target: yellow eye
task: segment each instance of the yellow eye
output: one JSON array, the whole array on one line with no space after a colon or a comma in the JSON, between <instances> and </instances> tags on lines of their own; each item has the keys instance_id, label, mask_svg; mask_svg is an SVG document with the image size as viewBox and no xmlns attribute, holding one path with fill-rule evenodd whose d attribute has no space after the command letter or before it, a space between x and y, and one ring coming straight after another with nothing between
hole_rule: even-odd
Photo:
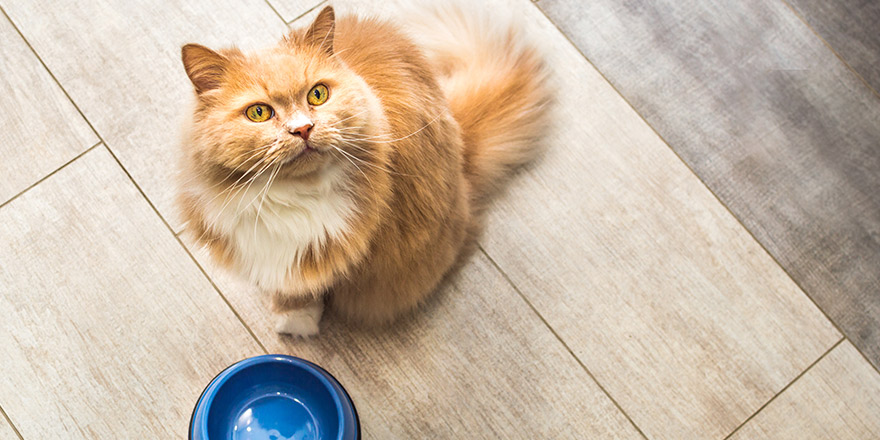
<instances>
[{"instance_id":1,"label":"yellow eye","mask_svg":"<svg viewBox=\"0 0 880 440\"><path fill-rule=\"evenodd\" d=\"M274 110L269 106L265 104L255 104L248 107L245 112L246 116L253 122L263 122L271 118L274 114Z\"/></svg>"},{"instance_id":2,"label":"yellow eye","mask_svg":"<svg viewBox=\"0 0 880 440\"><path fill-rule=\"evenodd\" d=\"M318 84L312 88L309 92L307 100L308 100L309 104L316 106L320 105L326 102L328 98L329 94L329 90L326 86L322 84Z\"/></svg>"}]
</instances>

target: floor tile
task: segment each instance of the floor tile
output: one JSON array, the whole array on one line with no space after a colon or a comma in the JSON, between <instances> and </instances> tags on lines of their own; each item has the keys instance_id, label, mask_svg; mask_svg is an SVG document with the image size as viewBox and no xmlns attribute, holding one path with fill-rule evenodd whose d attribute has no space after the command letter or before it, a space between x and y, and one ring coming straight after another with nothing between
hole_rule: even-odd
<instances>
[{"instance_id":1,"label":"floor tile","mask_svg":"<svg viewBox=\"0 0 880 440\"><path fill-rule=\"evenodd\" d=\"M644 2L541 0L542 8L690 166L861 351L880 367L880 232L880 118L880 101L783 2L734 3L686 1Z\"/></svg>"},{"instance_id":2,"label":"floor tile","mask_svg":"<svg viewBox=\"0 0 880 440\"><path fill-rule=\"evenodd\" d=\"M13 440L19 440L19 438L12 428L5 419L0 418L0 439Z\"/></svg>"},{"instance_id":3,"label":"floor tile","mask_svg":"<svg viewBox=\"0 0 880 440\"><path fill-rule=\"evenodd\" d=\"M317 5L324 2L321 0L267 0L272 6L283 18L285 22L290 22L296 19Z\"/></svg>"},{"instance_id":4,"label":"floor tile","mask_svg":"<svg viewBox=\"0 0 880 440\"><path fill-rule=\"evenodd\" d=\"M513 187L492 209L484 246L491 256L649 438L723 438L840 339L838 333L815 306L705 186L597 72L538 11L525 9L524 20L533 24L548 50L559 93L555 122L547 137L548 150L543 159L514 180Z\"/></svg>"},{"instance_id":5,"label":"floor tile","mask_svg":"<svg viewBox=\"0 0 880 440\"><path fill-rule=\"evenodd\" d=\"M470 439L521 438L525 439L642 438L564 347L482 254L478 254L458 273L446 283L424 309L386 329L353 328L331 315L324 318L320 335L307 341L274 334L267 302L256 290L213 266L204 250L196 249L196 255L222 291L270 352L285 353L309 359L328 369L348 390L358 410L365 437L372 439L456 438L464 436Z\"/></svg>"},{"instance_id":6,"label":"floor tile","mask_svg":"<svg viewBox=\"0 0 880 440\"><path fill-rule=\"evenodd\" d=\"M880 33L877 29L880 18L880 3L875 0L847 0L831 2L815 0L787 0L791 5L818 34L858 73L868 82L875 91L880 91Z\"/></svg>"},{"instance_id":7,"label":"floor tile","mask_svg":"<svg viewBox=\"0 0 880 440\"><path fill-rule=\"evenodd\" d=\"M237 45L245 48L273 44L287 28L264 0L220 1L197 0L184 2L132 2L121 0L109 0L65 5L45 0L11 0L4 2L4 8L59 81L165 218L179 230L180 222L173 205L175 176L179 147L180 126L190 107L192 88L180 61L180 47L185 43L196 42L214 47Z\"/></svg>"},{"instance_id":8,"label":"floor tile","mask_svg":"<svg viewBox=\"0 0 880 440\"><path fill-rule=\"evenodd\" d=\"M880 375L848 341L844 341L738 431L730 439L739 440L764 438L769 439L850 439L854 440L880 438Z\"/></svg>"},{"instance_id":9,"label":"floor tile","mask_svg":"<svg viewBox=\"0 0 880 440\"><path fill-rule=\"evenodd\" d=\"M430 1L420 3L421 0L389 0L385 1L369 0L349 0L343 3L333 3L329 1L301 0L269 0L278 10L288 11L283 15L291 17L287 21L296 20L295 22L290 23L291 27L300 27L308 25L326 5L332 5L339 16L349 14L382 18L397 17L409 10L413 9L417 11L420 5L426 4L430 5ZM487 4L498 3L498 0L490 0ZM506 0L502 0L502 4L511 4Z\"/></svg>"},{"instance_id":10,"label":"floor tile","mask_svg":"<svg viewBox=\"0 0 880 440\"><path fill-rule=\"evenodd\" d=\"M6 17L0 14L0 75L0 108L6 109L0 117L0 160L3 177L0 181L0 205L98 142L97 138L77 111Z\"/></svg>"},{"instance_id":11,"label":"floor tile","mask_svg":"<svg viewBox=\"0 0 880 440\"><path fill-rule=\"evenodd\" d=\"M0 210L0 316L0 404L26 439L168 439L185 437L192 407L206 383L227 365L244 357L263 352L103 146L88 153Z\"/></svg>"}]
</instances>

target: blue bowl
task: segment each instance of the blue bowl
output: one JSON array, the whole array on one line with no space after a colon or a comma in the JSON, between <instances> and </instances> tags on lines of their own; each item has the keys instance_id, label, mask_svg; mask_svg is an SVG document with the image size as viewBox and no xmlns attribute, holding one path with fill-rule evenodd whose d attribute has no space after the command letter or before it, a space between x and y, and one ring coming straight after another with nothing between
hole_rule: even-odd
<instances>
[{"instance_id":1,"label":"blue bowl","mask_svg":"<svg viewBox=\"0 0 880 440\"><path fill-rule=\"evenodd\" d=\"M299 358L282 355L263 355L243 360L229 367L212 380L198 400L190 424L189 439L194 440L355 440L360 438L359 420L351 399L336 379L317 365Z\"/></svg>"}]
</instances>

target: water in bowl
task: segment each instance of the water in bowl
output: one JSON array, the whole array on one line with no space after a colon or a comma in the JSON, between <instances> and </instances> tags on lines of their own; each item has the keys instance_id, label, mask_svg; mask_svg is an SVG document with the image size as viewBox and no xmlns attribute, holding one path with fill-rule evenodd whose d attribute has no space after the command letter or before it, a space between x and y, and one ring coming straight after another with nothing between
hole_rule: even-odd
<instances>
[{"instance_id":1,"label":"water in bowl","mask_svg":"<svg viewBox=\"0 0 880 440\"><path fill-rule=\"evenodd\" d=\"M274 395L263 396L246 404L235 419L232 436L233 440L319 440L319 434L315 418L303 403L294 397L277 391Z\"/></svg>"}]
</instances>

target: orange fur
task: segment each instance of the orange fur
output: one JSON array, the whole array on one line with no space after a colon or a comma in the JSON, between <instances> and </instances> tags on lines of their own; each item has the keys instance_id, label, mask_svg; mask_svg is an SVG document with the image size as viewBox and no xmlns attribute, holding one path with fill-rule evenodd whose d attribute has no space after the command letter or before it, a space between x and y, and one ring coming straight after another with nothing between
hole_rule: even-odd
<instances>
[{"instance_id":1,"label":"orange fur","mask_svg":"<svg viewBox=\"0 0 880 440\"><path fill-rule=\"evenodd\" d=\"M386 323L422 303L454 264L479 228L478 215L488 196L510 169L531 157L545 120L543 107L548 101L541 61L533 49L520 45L509 30L488 40L478 35L480 27L466 20L445 24L460 31L460 40L436 41L418 46L392 23L346 16L337 21L328 6L308 29L294 31L276 47L254 54L244 54L234 49L217 52L195 45L183 46L183 63L196 89L197 105L184 144L184 178L179 199L188 228L219 262L243 274L272 293L275 311L301 308L324 297L335 310L356 322ZM328 226L305 238L288 238L274 230L286 224L277 212L299 202L282 199L285 190L315 198L293 208L291 221L307 226L343 212L345 227ZM266 270L247 258L262 259L262 250L246 240L252 225L255 239L274 248L290 240L295 263L285 267L280 285ZM270 104L277 114L269 121L257 124L245 120L242 110L252 103ZM298 117L315 121L308 144L285 128L285 122ZM308 106L304 96L315 83L327 84L331 97L321 106ZM237 194L252 192L246 181L265 189L248 199ZM221 205L223 199L237 200L238 206ZM271 212L260 212L267 197Z\"/></svg>"}]
</instances>

